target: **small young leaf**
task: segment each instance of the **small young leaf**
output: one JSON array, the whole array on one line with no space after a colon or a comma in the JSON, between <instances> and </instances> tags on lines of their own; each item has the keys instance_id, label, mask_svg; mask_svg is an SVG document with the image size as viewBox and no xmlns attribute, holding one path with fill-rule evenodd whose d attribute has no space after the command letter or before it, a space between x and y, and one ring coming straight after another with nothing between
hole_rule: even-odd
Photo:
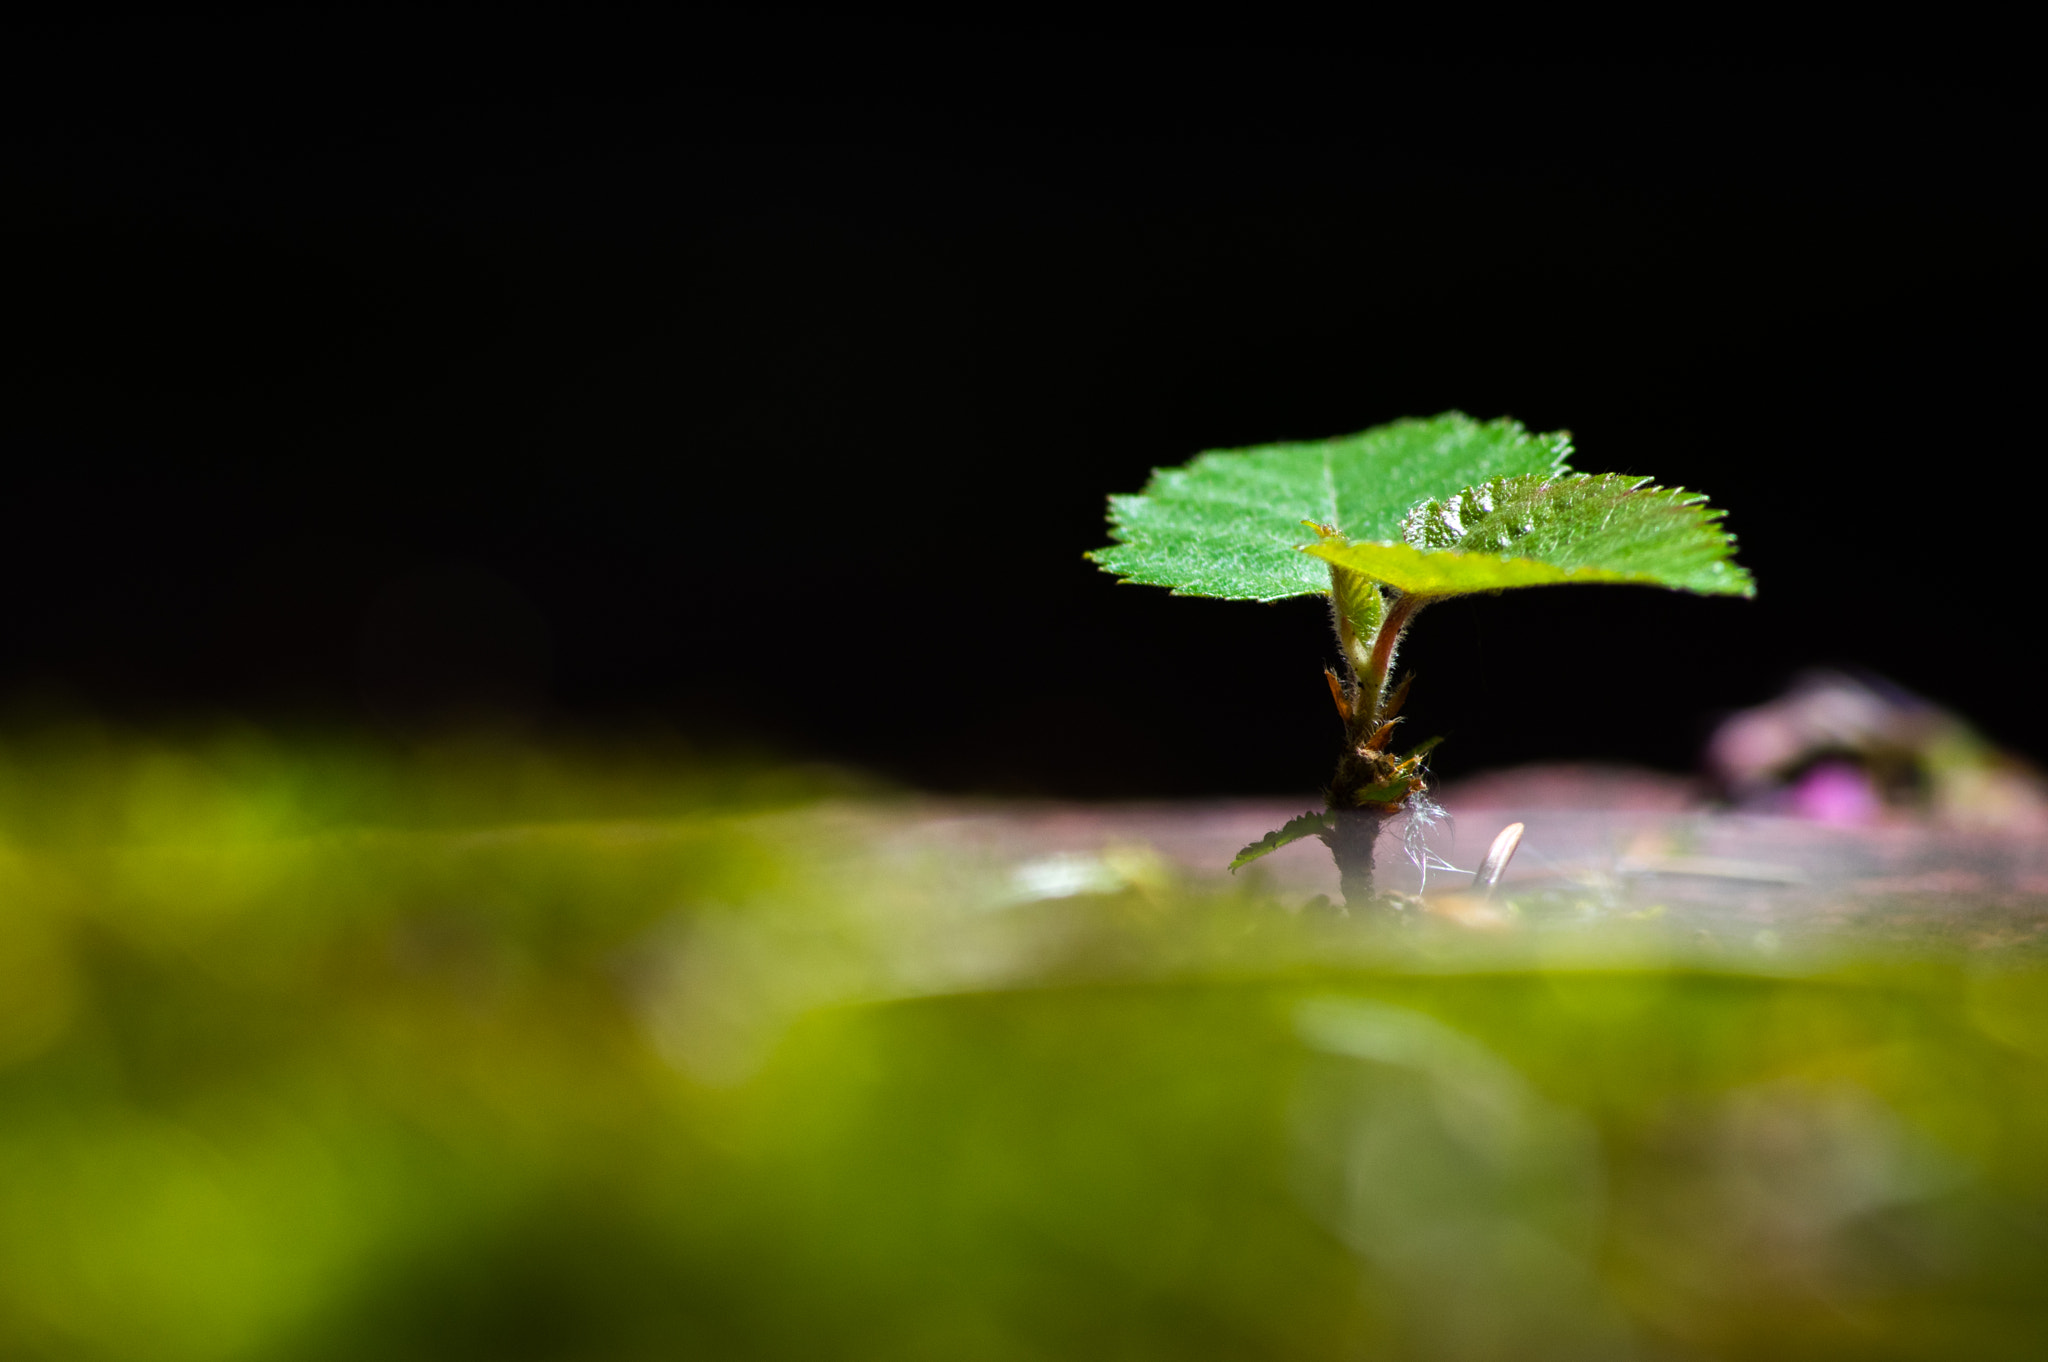
<instances>
[{"instance_id":1,"label":"small young leaf","mask_svg":"<svg viewBox=\"0 0 2048 1362\"><path fill-rule=\"evenodd\" d=\"M1310 520L1359 542L1397 539L1404 515L1419 503L1505 476L1553 477L1562 472L1571 448L1566 434L1532 435L1511 419L1480 423L1456 412L1429 419L1399 421L1342 438L1203 453L1181 468L1156 470L1142 493L1110 497L1113 544L1087 556L1123 581L1170 587L1177 594L1253 600L1271 600L1330 591L1329 570L1295 550L1317 534L1302 523Z\"/></svg>"},{"instance_id":2,"label":"small young leaf","mask_svg":"<svg viewBox=\"0 0 2048 1362\"><path fill-rule=\"evenodd\" d=\"M1434 736L1417 745L1401 758L1401 766L1405 769L1420 761L1444 741L1443 736Z\"/></svg>"},{"instance_id":3,"label":"small young leaf","mask_svg":"<svg viewBox=\"0 0 2048 1362\"><path fill-rule=\"evenodd\" d=\"M1233 873L1242 866L1295 841L1322 833L1328 827L1328 815L1321 811L1310 811L1291 819L1279 829L1269 833L1259 841L1243 848L1230 863L1229 870Z\"/></svg>"},{"instance_id":4,"label":"small young leaf","mask_svg":"<svg viewBox=\"0 0 2048 1362\"><path fill-rule=\"evenodd\" d=\"M1433 597L1568 582L1630 582L1710 594L1754 595L1753 579L1730 559L1734 541L1718 524L1723 513L1706 505L1704 495L1648 485L1647 480L1612 474L1502 477L1417 506L1403 519L1401 542L1363 542L1336 534L1304 548L1305 553L1415 595Z\"/></svg>"},{"instance_id":5,"label":"small young leaf","mask_svg":"<svg viewBox=\"0 0 2048 1362\"><path fill-rule=\"evenodd\" d=\"M1418 778L1405 774L1398 774L1380 783L1355 790L1352 795L1354 802L1361 807L1374 805L1391 806L1398 805L1405 800L1418 783Z\"/></svg>"},{"instance_id":6,"label":"small young leaf","mask_svg":"<svg viewBox=\"0 0 2048 1362\"><path fill-rule=\"evenodd\" d=\"M1380 586L1368 577L1333 564L1328 570L1331 597L1336 616L1340 646L1353 673L1363 673L1369 666L1371 644L1379 631L1385 612L1385 600Z\"/></svg>"}]
</instances>

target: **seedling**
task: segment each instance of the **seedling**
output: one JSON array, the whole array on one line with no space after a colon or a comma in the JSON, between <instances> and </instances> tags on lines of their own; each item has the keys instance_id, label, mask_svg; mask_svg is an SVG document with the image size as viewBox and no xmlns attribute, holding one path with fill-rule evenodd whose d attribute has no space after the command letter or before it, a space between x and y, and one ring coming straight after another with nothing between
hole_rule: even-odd
<instances>
[{"instance_id":1,"label":"seedling","mask_svg":"<svg viewBox=\"0 0 2048 1362\"><path fill-rule=\"evenodd\" d=\"M1556 584L1632 583L1706 594L1753 596L1753 579L1730 558L1735 544L1702 494L1654 486L1646 477L1572 472L1568 434L1532 435L1512 419L1481 422L1450 412L1432 419L1408 419L1335 439L1206 452L1179 468L1155 470L1143 492L1109 498L1113 544L1087 555L1121 581L1169 587L1174 594L1267 602L1312 593L1329 598L1343 672L1325 668L1325 679L1343 726L1343 743L1323 810L1307 812L1240 852L1231 870L1303 837L1319 836L1336 857L1348 902L1371 900L1374 844L1384 822L1399 813L1429 817L1427 757L1437 738L1399 752L1393 739L1413 676L1390 685L1401 640L1423 607L1459 595Z\"/></svg>"}]
</instances>

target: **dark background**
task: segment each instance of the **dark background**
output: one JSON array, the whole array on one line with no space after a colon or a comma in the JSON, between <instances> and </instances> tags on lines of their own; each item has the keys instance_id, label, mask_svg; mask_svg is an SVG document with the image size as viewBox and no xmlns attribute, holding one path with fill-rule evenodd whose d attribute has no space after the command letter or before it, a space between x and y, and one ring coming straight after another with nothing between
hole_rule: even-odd
<instances>
[{"instance_id":1,"label":"dark background","mask_svg":"<svg viewBox=\"0 0 2048 1362\"><path fill-rule=\"evenodd\" d=\"M1411 638L1417 732L1447 732L1440 771L1567 756L1689 767L1715 714L1765 697L1810 663L1867 667L1959 707L2002 743L2048 757L2048 718L2032 668L2037 563L2038 161L2017 89L1995 64L1681 47L1627 57L1499 43L1416 45L1364 32L1089 34L791 17L678 21L628 12L496 12L98 18L14 29L0 54L6 208L0 439L6 462L0 685L18 724L78 711L138 725L231 721L407 733L458 723L678 731L701 741L848 762L929 787L1094 796L1310 790L1325 778L1337 729L1317 671L1329 650L1318 604L1221 604L1117 585L1079 558L1102 541L1102 499L1203 448L1334 434L1451 407L1575 432L1582 469L1642 472L1714 495L1762 587L1754 603L1624 589L1529 592L1438 607Z\"/></svg>"}]
</instances>

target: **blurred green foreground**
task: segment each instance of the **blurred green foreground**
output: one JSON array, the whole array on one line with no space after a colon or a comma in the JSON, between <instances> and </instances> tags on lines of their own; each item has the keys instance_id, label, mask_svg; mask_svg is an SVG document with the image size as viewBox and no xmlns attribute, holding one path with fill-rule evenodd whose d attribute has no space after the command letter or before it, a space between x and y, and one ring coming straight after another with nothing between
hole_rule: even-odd
<instances>
[{"instance_id":1,"label":"blurred green foreground","mask_svg":"<svg viewBox=\"0 0 2048 1362\"><path fill-rule=\"evenodd\" d=\"M1257 878L1185 880L1139 845L1106 850L1114 876L1018 869L903 829L930 812L809 773L712 769L674 757L469 745L397 757L244 738L166 748L85 733L0 747L0 1357L159 1359L1995 1358L2048 1356L2048 979L2031 956L1928 945L1710 968L1661 947L1643 922L1581 923L1563 952L1433 922L1364 923L1274 897Z\"/></svg>"}]
</instances>

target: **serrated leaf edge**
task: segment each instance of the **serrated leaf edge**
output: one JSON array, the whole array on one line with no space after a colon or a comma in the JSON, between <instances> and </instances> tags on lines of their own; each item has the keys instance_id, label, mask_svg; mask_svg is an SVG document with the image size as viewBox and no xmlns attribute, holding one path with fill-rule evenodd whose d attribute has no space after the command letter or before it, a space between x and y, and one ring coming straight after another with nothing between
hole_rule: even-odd
<instances>
[{"instance_id":1,"label":"serrated leaf edge","mask_svg":"<svg viewBox=\"0 0 2048 1362\"><path fill-rule=\"evenodd\" d=\"M1312 810L1295 817L1258 841L1241 849L1227 867L1233 874L1244 865L1304 838L1319 835L1329 827L1328 815L1324 811Z\"/></svg>"}]
</instances>

